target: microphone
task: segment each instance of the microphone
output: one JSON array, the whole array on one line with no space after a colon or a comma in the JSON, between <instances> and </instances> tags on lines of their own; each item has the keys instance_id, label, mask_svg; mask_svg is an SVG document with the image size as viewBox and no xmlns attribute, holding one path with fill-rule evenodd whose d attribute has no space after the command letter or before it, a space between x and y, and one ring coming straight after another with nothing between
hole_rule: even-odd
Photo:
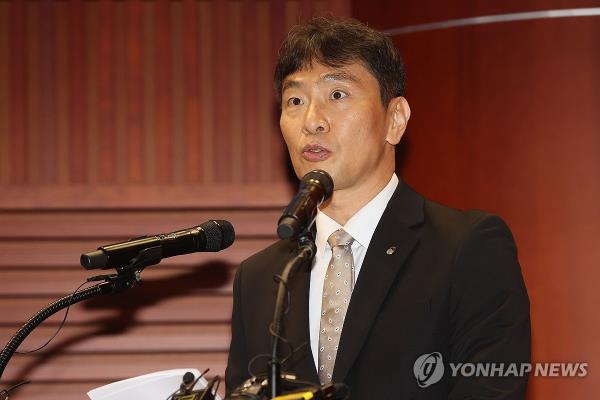
<instances>
[{"instance_id":1,"label":"microphone","mask_svg":"<svg viewBox=\"0 0 600 400\"><path fill-rule=\"evenodd\" d=\"M294 238L306 231L311 227L316 217L317 209L321 203L330 197L333 191L333 181L329 174L321 170L313 170L305 175L301 180L298 192L284 211L278 222L277 234L281 239Z\"/></svg>"},{"instance_id":2,"label":"microphone","mask_svg":"<svg viewBox=\"0 0 600 400\"><path fill-rule=\"evenodd\" d=\"M182 379L182 383L179 390L178 390L167 398L167 400L214 400L221 379L218 375L214 376L209 382L203 381L200 386L206 383L203 388L196 390L194 389L196 385L200 380L209 370L208 368L196 378L192 372L186 372Z\"/></svg>"},{"instance_id":3,"label":"microphone","mask_svg":"<svg viewBox=\"0 0 600 400\"><path fill-rule=\"evenodd\" d=\"M126 265L143 251L150 249L157 249L157 256L153 257L152 262L157 263L164 258L196 252L216 252L228 247L234 242L235 232L231 223L224 220L211 220L195 227L176 231L171 233L138 237L124 242L101 246L95 251L82 254L80 260L81 265L86 269L104 269L122 267Z\"/></svg>"},{"instance_id":4,"label":"microphone","mask_svg":"<svg viewBox=\"0 0 600 400\"><path fill-rule=\"evenodd\" d=\"M192 383L195 383L195 377L193 373L188 371L189 372L186 372L182 378L182 382L180 386L179 392L180 392L184 395L188 395L191 393L192 387Z\"/></svg>"}]
</instances>

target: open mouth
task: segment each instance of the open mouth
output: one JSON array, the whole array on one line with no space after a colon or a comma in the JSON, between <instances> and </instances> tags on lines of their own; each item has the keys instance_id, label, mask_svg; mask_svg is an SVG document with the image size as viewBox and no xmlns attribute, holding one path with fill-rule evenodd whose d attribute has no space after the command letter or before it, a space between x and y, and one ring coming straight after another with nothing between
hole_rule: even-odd
<instances>
[{"instance_id":1,"label":"open mouth","mask_svg":"<svg viewBox=\"0 0 600 400\"><path fill-rule=\"evenodd\" d=\"M323 146L316 144L312 144L304 147L302 152L302 156L305 160L313 162L322 161L326 159L330 156L331 152Z\"/></svg>"}]
</instances>

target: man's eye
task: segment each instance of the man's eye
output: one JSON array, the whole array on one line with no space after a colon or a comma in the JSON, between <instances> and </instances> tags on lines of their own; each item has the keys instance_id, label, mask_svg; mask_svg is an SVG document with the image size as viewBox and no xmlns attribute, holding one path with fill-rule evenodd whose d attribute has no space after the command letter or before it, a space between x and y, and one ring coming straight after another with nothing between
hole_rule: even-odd
<instances>
[{"instance_id":1,"label":"man's eye","mask_svg":"<svg viewBox=\"0 0 600 400\"><path fill-rule=\"evenodd\" d=\"M293 97L287 100L289 101L287 102L289 106L298 106L302 104L302 100L301 99L296 97Z\"/></svg>"},{"instance_id":2,"label":"man's eye","mask_svg":"<svg viewBox=\"0 0 600 400\"><path fill-rule=\"evenodd\" d=\"M347 96L347 93L344 92L340 90L334 90L331 95L332 99L337 100L341 99Z\"/></svg>"}]
</instances>

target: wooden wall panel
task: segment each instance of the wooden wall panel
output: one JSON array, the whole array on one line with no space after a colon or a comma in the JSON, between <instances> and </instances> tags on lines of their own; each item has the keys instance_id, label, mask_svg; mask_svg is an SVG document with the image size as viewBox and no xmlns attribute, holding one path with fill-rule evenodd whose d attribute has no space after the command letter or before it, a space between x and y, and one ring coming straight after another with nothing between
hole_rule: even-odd
<instances>
[{"instance_id":1,"label":"wooden wall panel","mask_svg":"<svg viewBox=\"0 0 600 400\"><path fill-rule=\"evenodd\" d=\"M59 342L72 343L64 348L63 353L79 353L88 351L90 346L101 352L110 353L118 352L122 349L127 349L132 352L145 351L150 347L156 352L175 352L190 351L194 352L209 351L227 351L229 346L230 330L228 323L218 324L214 323L181 325L171 324L157 324L137 326L130 328L115 326L110 329L100 329L92 325L73 325L66 327L59 337ZM42 344L55 333L57 326L48 324L35 330L23 344L23 350L32 349ZM5 343L14 332L11 328L0 327L0 337ZM83 343L79 338L87 338ZM41 350L42 355L49 352Z\"/></svg>"},{"instance_id":2,"label":"wooden wall panel","mask_svg":"<svg viewBox=\"0 0 600 400\"><path fill-rule=\"evenodd\" d=\"M207 294L195 289L197 283L192 280L195 274L189 274L190 279L185 287L177 286L178 281L148 281L144 285L150 288L145 290L141 288L131 289L130 294L113 297L104 297L88 301L89 305L73 306L69 313L69 321L76 324L81 323L89 324L106 322L115 323L154 323L225 322L230 318L231 302L229 296L212 293ZM12 299L10 305L4 302L0 306L7 323L24 323L26 319L22 315L30 316L57 297L51 296L41 296L37 294L28 298L17 297ZM49 323L59 323L62 319L62 315L57 315L49 318ZM160 305L160 307L150 307L154 305ZM194 290L189 288L193 284ZM174 291L167 293L167 289Z\"/></svg>"},{"instance_id":3,"label":"wooden wall panel","mask_svg":"<svg viewBox=\"0 0 600 400\"><path fill-rule=\"evenodd\" d=\"M196 226L205 221L212 219L226 219L235 225L237 241L234 246L238 244L240 239L267 237L272 237L276 219L280 216L282 210L269 208L260 212L236 209L230 210L166 210L154 211L144 210L90 211L81 210L67 211L60 210L36 211L34 215L32 211L16 211L8 213L1 213L4 224L0 225L0 238L28 241L35 240L70 238L84 239L99 238L106 240L124 239L145 231L149 234L174 231L178 228Z\"/></svg>"},{"instance_id":4,"label":"wooden wall panel","mask_svg":"<svg viewBox=\"0 0 600 400\"><path fill-rule=\"evenodd\" d=\"M52 364L45 362L40 362L46 358L42 355L36 356L24 356L17 358L7 371L7 378L12 371L27 371L28 376L37 382L76 381L90 381L96 379L98 370L105 371L105 377L111 382L125 376L133 376L141 371L146 371L156 365L164 365L164 369L184 368L199 364L212 366L211 372L222 374L225 369L227 356L226 352L212 352L198 353L187 352L183 353L151 354L153 353L136 354L134 358L131 354L62 354L52 357Z\"/></svg>"},{"instance_id":5,"label":"wooden wall panel","mask_svg":"<svg viewBox=\"0 0 600 400\"><path fill-rule=\"evenodd\" d=\"M595 371L600 364L600 347L597 340L600 330L596 309L600 299L595 282L599 280L600 194L600 57L600 16L576 17L517 21L421 31L392 37L405 59L408 75L408 100L412 109L412 117L398 157L403 178L432 199L460 208L476 207L499 214L506 219L516 238L521 263L531 302L533 360L540 362L589 362L589 374L583 378L557 378L531 377L528 399L594 398L600 379ZM383 1L385 7L373 7L372 2L357 0L353 2L355 16L377 28L385 30L462 18L507 13L598 6L595 1L515 1L489 2Z\"/></svg>"},{"instance_id":6,"label":"wooden wall panel","mask_svg":"<svg viewBox=\"0 0 600 400\"><path fill-rule=\"evenodd\" d=\"M29 270L25 271L19 270L8 270L2 272L2 281L6 288L2 293L5 296L14 296L25 295L38 297L43 296L64 296L75 290L91 274L76 270L51 269ZM155 267L144 272L144 285L148 284L151 287L157 285L161 282L178 282L183 285L188 281L197 280L189 283L195 288L192 292L188 287L187 291L199 294L205 293L207 288L213 293L230 294L232 289L233 271L226 267L198 267L191 265L181 266L165 265L161 263L160 267ZM223 271L214 271L218 268L223 268ZM196 274L185 273L185 271L193 272Z\"/></svg>"},{"instance_id":7,"label":"wooden wall panel","mask_svg":"<svg viewBox=\"0 0 600 400\"><path fill-rule=\"evenodd\" d=\"M290 179L285 148L280 137L272 86L272 74L279 44L290 26L315 14L349 15L349 0L157 1L0 1L0 284L0 343L5 344L21 324L44 305L73 291L87 277L103 271L86 271L78 265L80 254L102 245L145 234L154 234L193 226L210 219L228 219L236 226L237 242L224 252L173 257L143 271L143 284L126 293L98 298L71 307L65 327L52 343L36 354L15 356L1 380L0 389L25 378L34 380L10 397L16 399L81 399L89 389L120 379L154 371L178 367L211 368L211 374L223 375L229 343L232 280L238 263L275 240L275 223L296 185ZM39 346L55 332L64 314L60 312L36 330L21 348L27 350Z\"/></svg>"},{"instance_id":8,"label":"wooden wall panel","mask_svg":"<svg viewBox=\"0 0 600 400\"><path fill-rule=\"evenodd\" d=\"M0 184L151 184L244 183L286 181L285 150L279 138L272 92L272 71L278 45L289 27L315 13L348 12L347 1L128 1L79 1L69 2L1 2L2 38L0 45L3 100L0 104L2 147L4 154L0 178Z\"/></svg>"},{"instance_id":9,"label":"wooden wall panel","mask_svg":"<svg viewBox=\"0 0 600 400\"><path fill-rule=\"evenodd\" d=\"M0 63L0 132L5 133L0 135L0 182L8 182L8 174L9 156L10 152L8 139L9 125L8 120L10 113L10 103L8 100L8 95L10 91L10 85L11 79L9 73L9 66L8 62L4 61ZM0 2L0 60L8 60L10 56L10 43L9 39L10 27L9 22L10 8L10 4L6 2Z\"/></svg>"},{"instance_id":10,"label":"wooden wall panel","mask_svg":"<svg viewBox=\"0 0 600 400\"><path fill-rule=\"evenodd\" d=\"M352 5L352 16L363 21L370 23L375 27L383 30L428 23L432 23L450 20L504 14L575 8L597 7L597 1L593 0L522 0L486 1L472 1L454 0L441 2L404 0L400 1L392 0L378 0L376 5L371 2L363 0L353 0Z\"/></svg>"}]
</instances>

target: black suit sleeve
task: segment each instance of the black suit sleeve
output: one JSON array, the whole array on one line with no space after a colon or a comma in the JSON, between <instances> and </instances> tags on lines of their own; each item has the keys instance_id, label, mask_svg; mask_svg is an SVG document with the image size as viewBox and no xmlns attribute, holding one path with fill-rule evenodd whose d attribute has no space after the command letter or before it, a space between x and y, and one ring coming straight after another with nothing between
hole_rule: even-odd
<instances>
[{"instance_id":1,"label":"black suit sleeve","mask_svg":"<svg viewBox=\"0 0 600 400\"><path fill-rule=\"evenodd\" d=\"M510 363L530 363L530 326L529 301L518 261L516 248L511 232L499 217L489 216L478 222L464 241L456 255L451 288L450 317L451 326L450 339L450 363L488 363L503 364L506 372ZM524 399L528 376L463 377L460 373L455 377L451 377L449 399L456 400L462 399L511 400Z\"/></svg>"},{"instance_id":2,"label":"black suit sleeve","mask_svg":"<svg viewBox=\"0 0 600 400\"><path fill-rule=\"evenodd\" d=\"M227 366L225 374L226 392L228 394L236 388L248 378L247 364L248 365L246 346L244 340L245 336L244 331L242 307L242 280L241 276L242 267L239 267L236 273L233 286L233 305L231 325L231 341Z\"/></svg>"}]
</instances>

